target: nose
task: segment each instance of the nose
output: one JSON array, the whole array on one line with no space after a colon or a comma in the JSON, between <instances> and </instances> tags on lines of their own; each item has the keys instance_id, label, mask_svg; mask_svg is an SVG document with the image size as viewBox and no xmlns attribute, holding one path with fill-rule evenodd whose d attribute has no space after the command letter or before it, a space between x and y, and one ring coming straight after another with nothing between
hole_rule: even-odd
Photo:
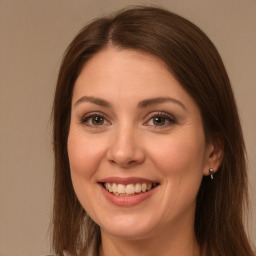
<instances>
[{"instance_id":1,"label":"nose","mask_svg":"<svg viewBox=\"0 0 256 256\"><path fill-rule=\"evenodd\" d=\"M111 164L115 164L123 168L129 168L136 165L143 163L145 159L145 154L140 136L138 133L136 133L132 127L126 127L122 129L121 129L115 133L113 135L107 154L107 158L108 160Z\"/></svg>"}]
</instances>

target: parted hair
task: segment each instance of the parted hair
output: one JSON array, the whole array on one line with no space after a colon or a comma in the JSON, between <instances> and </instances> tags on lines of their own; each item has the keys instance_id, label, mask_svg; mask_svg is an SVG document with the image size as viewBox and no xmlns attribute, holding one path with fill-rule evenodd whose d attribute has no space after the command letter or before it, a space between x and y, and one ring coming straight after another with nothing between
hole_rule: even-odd
<instances>
[{"instance_id":1,"label":"parted hair","mask_svg":"<svg viewBox=\"0 0 256 256\"><path fill-rule=\"evenodd\" d=\"M214 45L205 34L194 24L182 17L159 7L139 6L122 10L112 15L94 20L83 28L73 40L66 51L60 69L55 94L53 109L53 142L55 159L54 182L54 192L52 245L55 252L59 255L63 255L64 250L73 256L85 256L93 237L96 237L98 247L100 243L100 230L97 224L93 222L79 202L72 186L67 148L67 144L70 122L72 94L75 82L84 64L97 53L105 47L117 47L123 49L130 49L141 50L156 56L163 60L182 87L194 100L200 109L206 137L219 138L223 146L223 161L212 182L208 177L203 177L197 198L194 228L196 238L201 250L201 256L253 256L253 251L245 231L244 222L248 206L246 156L244 142L236 104L228 76L220 56Z\"/></svg>"}]
</instances>

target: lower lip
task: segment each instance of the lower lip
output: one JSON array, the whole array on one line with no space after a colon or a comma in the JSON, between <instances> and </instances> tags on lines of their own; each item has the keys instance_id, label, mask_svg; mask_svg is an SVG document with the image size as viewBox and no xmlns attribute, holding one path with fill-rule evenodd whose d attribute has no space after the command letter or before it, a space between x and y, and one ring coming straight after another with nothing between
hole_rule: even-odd
<instances>
[{"instance_id":1,"label":"lower lip","mask_svg":"<svg viewBox=\"0 0 256 256\"><path fill-rule=\"evenodd\" d=\"M117 196L109 192L104 188L102 184L99 184L101 188L103 193L107 200L114 204L118 206L122 206L127 207L134 206L139 204L150 197L151 197L158 187L158 186L146 192L143 192L136 195L130 196Z\"/></svg>"}]
</instances>

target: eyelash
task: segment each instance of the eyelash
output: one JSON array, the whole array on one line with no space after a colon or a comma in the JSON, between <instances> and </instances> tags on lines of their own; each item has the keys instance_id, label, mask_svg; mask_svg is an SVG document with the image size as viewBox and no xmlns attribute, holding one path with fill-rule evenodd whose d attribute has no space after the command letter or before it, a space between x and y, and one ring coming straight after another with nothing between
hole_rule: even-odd
<instances>
[{"instance_id":1,"label":"eyelash","mask_svg":"<svg viewBox=\"0 0 256 256\"><path fill-rule=\"evenodd\" d=\"M86 125L93 128L100 128L102 127L99 127L103 125L96 126L98 125L93 125L88 123L88 121L94 117L98 117L103 118L104 121L108 119L105 114L104 114L100 112L93 112L95 113L90 113L82 117L80 121L81 124Z\"/></svg>"},{"instance_id":2,"label":"eyelash","mask_svg":"<svg viewBox=\"0 0 256 256\"><path fill-rule=\"evenodd\" d=\"M169 123L169 125L168 124L160 125L162 126L153 125L151 125L155 127L153 128L157 128L159 129L164 128L168 126L170 125L171 124L175 124L176 122L176 121L175 117L165 112L160 111L158 112L154 112L150 114L147 118L148 121L145 123L147 123L154 118L164 118L165 122L168 121Z\"/></svg>"},{"instance_id":3,"label":"eyelash","mask_svg":"<svg viewBox=\"0 0 256 256\"><path fill-rule=\"evenodd\" d=\"M169 122L169 125L167 124L166 126L166 124L158 126L156 125L149 125L152 126L155 128L162 129L160 128L165 128L165 127L170 125L170 123L173 124L174 124L177 122L175 117L165 112L160 111L158 112L153 112L147 116L147 121L144 123L145 127L147 125L145 123L147 123L154 118L164 118L165 123L166 121ZM108 119L106 115L100 112L96 112L94 113L90 113L82 117L80 121L81 124L86 125L93 128L97 128L96 129L100 128L105 124L101 125L97 125L89 124L89 120L93 118L94 117L98 117L103 118L103 122L107 120Z\"/></svg>"}]
</instances>

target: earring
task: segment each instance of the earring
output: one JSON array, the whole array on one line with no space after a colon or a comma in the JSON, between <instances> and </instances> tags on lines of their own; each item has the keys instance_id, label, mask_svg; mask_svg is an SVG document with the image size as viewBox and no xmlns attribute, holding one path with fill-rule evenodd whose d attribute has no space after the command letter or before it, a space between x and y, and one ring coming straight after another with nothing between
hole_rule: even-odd
<instances>
[{"instance_id":1,"label":"earring","mask_svg":"<svg viewBox=\"0 0 256 256\"><path fill-rule=\"evenodd\" d=\"M211 167L209 170L209 171L212 181L214 177L214 171Z\"/></svg>"}]
</instances>

